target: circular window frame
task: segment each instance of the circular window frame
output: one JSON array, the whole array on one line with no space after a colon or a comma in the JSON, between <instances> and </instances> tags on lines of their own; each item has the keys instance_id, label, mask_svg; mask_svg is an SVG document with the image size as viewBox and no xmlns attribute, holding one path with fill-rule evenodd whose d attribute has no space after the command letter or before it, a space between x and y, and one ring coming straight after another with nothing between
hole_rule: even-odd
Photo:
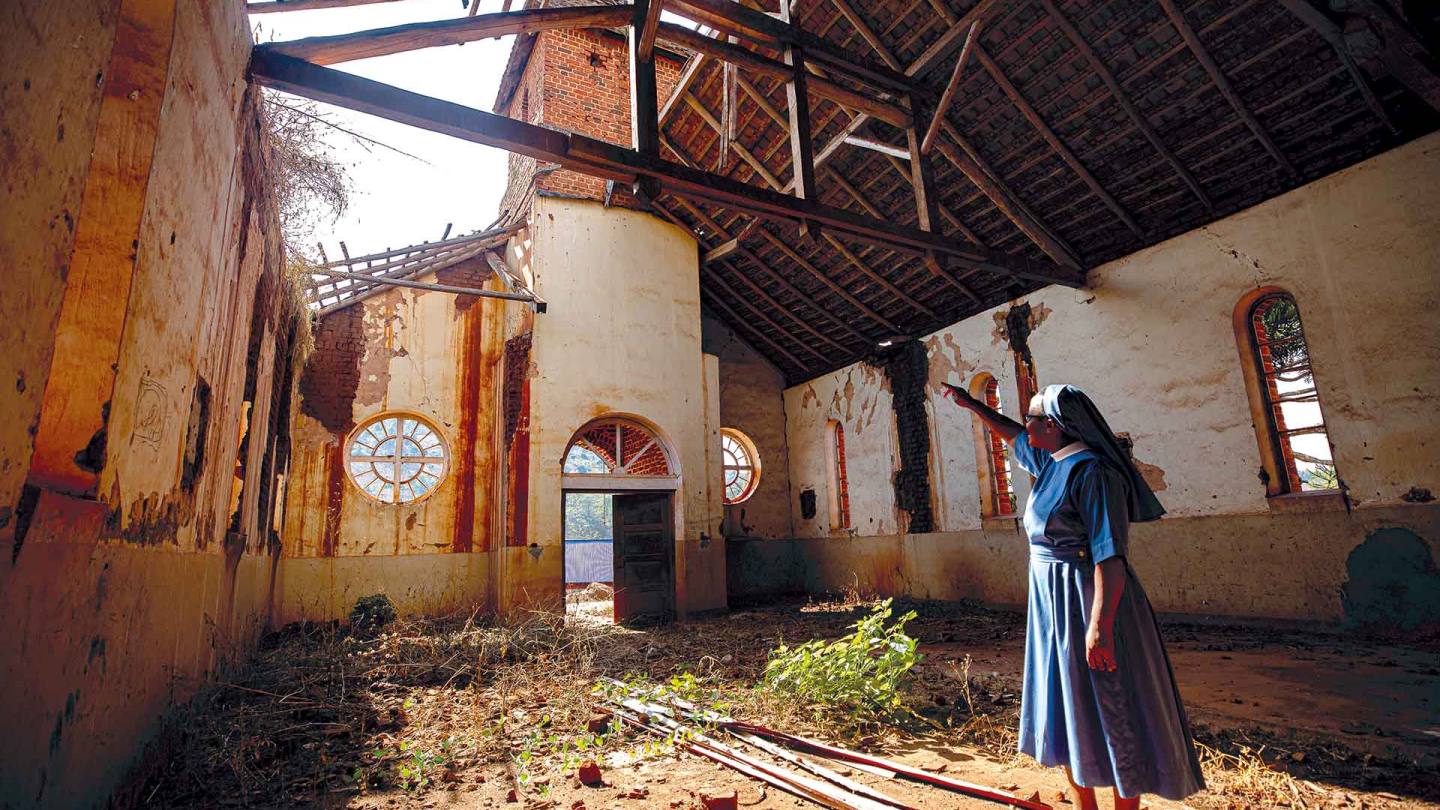
<instances>
[{"instance_id":1,"label":"circular window frame","mask_svg":"<svg viewBox=\"0 0 1440 810\"><path fill-rule=\"evenodd\" d=\"M750 499L755 494L763 473L760 455L753 441L743 432L735 428L721 427L722 447L722 503L726 506L739 505ZM747 469L743 467L733 467L724 463L725 447L724 440L728 438L733 439L747 455L750 463L749 469L752 475L750 482L742 493L732 501L727 495L729 487L726 474L731 469Z\"/></svg>"},{"instance_id":2,"label":"circular window frame","mask_svg":"<svg viewBox=\"0 0 1440 810\"><path fill-rule=\"evenodd\" d=\"M417 412L405 410L389 410L371 416L362 421L346 436L343 448L344 473L349 484L365 498L374 504L390 507L409 507L425 502L447 483L451 469L451 449L446 435L431 417ZM438 440L442 455L437 461L426 461L421 463L439 463L442 467L435 483L424 493L409 500L387 500L369 492L359 482L351 467L351 449L357 438L375 424L390 418L415 421L429 430Z\"/></svg>"}]
</instances>

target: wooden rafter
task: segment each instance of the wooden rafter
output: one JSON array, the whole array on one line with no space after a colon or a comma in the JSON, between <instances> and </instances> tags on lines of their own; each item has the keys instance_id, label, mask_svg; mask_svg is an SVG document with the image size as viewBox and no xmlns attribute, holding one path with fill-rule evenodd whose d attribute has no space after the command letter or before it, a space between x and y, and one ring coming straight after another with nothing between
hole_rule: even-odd
<instances>
[{"instance_id":1,"label":"wooden rafter","mask_svg":"<svg viewBox=\"0 0 1440 810\"><path fill-rule=\"evenodd\" d=\"M668 0L669 10L695 21L758 43L781 49L787 45L801 47L812 62L884 91L906 94L926 91L908 76L883 64L874 63L845 52L823 39L793 24L729 0Z\"/></svg>"},{"instance_id":2,"label":"wooden rafter","mask_svg":"<svg viewBox=\"0 0 1440 810\"><path fill-rule=\"evenodd\" d=\"M828 320L867 344L871 339L843 319L815 303L812 296L808 295L772 269L768 262L737 240L737 254L757 267L776 284L798 300L806 301ZM731 238L727 230L697 206L681 198L676 198L680 205L712 232L723 238ZM778 303L766 293L767 303L800 322L805 330L810 332L816 337L843 351L845 347L825 335ZM742 274L737 274L749 283L754 283ZM754 289L763 293L763 289L756 285ZM722 261L716 266L723 266L727 263Z\"/></svg>"},{"instance_id":3,"label":"wooden rafter","mask_svg":"<svg viewBox=\"0 0 1440 810\"><path fill-rule=\"evenodd\" d=\"M1262 145L1292 178L1298 177L1298 170L1284 154L1233 87L1230 82L1172 0L1158 0L1162 9L1193 55L1205 70L1218 90Z\"/></svg>"},{"instance_id":4,"label":"wooden rafter","mask_svg":"<svg viewBox=\"0 0 1440 810\"><path fill-rule=\"evenodd\" d=\"M1332 47L1366 104L1375 115L1382 122L1395 134L1399 131L1395 124L1356 63L1343 39L1343 32L1340 27L1306 0L1279 0L1289 11L1324 39Z\"/></svg>"},{"instance_id":5,"label":"wooden rafter","mask_svg":"<svg viewBox=\"0 0 1440 810\"><path fill-rule=\"evenodd\" d=\"M732 328L743 330L778 354L790 361L794 367L802 370L807 368L806 364L800 361L798 357L781 346L764 331L754 327L750 319L742 317L716 294L702 288L702 299L709 304L718 308ZM755 313L766 320L770 320L762 313Z\"/></svg>"},{"instance_id":6,"label":"wooden rafter","mask_svg":"<svg viewBox=\"0 0 1440 810\"><path fill-rule=\"evenodd\" d=\"M1145 238L1146 233L1129 213L1100 183L1045 121L1038 111L1028 101L981 45L975 44L975 56L1005 94L1051 148L1081 179L1102 202L1138 237Z\"/></svg>"},{"instance_id":7,"label":"wooden rafter","mask_svg":"<svg viewBox=\"0 0 1440 810\"><path fill-rule=\"evenodd\" d=\"M245 11L250 14L351 7L389 2L396 2L396 0L272 0L268 2L248 2L245 6Z\"/></svg>"},{"instance_id":8,"label":"wooden rafter","mask_svg":"<svg viewBox=\"0 0 1440 810\"><path fill-rule=\"evenodd\" d=\"M920 152L922 156L929 154L940 131L940 127L946 116L960 84L966 64L975 44L978 43L981 20L976 18L971 24L957 61L920 146Z\"/></svg>"},{"instance_id":9,"label":"wooden rafter","mask_svg":"<svg viewBox=\"0 0 1440 810\"><path fill-rule=\"evenodd\" d=\"M724 42L674 23L661 22L658 38L728 63L735 64L754 73L787 82L792 74L791 67L781 60L771 58L737 45ZM811 75L808 79L809 90L817 97L825 98L850 109L858 110L899 127L907 126L910 120L908 112L898 104L847 88L827 78Z\"/></svg>"},{"instance_id":10,"label":"wooden rafter","mask_svg":"<svg viewBox=\"0 0 1440 810\"><path fill-rule=\"evenodd\" d=\"M852 294L841 285L829 278L828 274L803 256L796 250L762 225L754 230L766 243L819 280L828 288L868 318L892 331L903 331L897 325Z\"/></svg>"},{"instance_id":11,"label":"wooden rafter","mask_svg":"<svg viewBox=\"0 0 1440 810\"><path fill-rule=\"evenodd\" d=\"M832 3L856 31L882 58L891 69L903 73L903 66L897 58L884 45L879 36L847 0L831 0Z\"/></svg>"},{"instance_id":12,"label":"wooden rafter","mask_svg":"<svg viewBox=\"0 0 1440 810\"><path fill-rule=\"evenodd\" d=\"M944 133L965 151L958 150L945 141L941 141L938 147L943 155L989 198L994 205L1021 231L1058 263L1075 267L1082 266L1075 252L1046 226L991 168L981 160L978 153L961 134L947 123L944 127Z\"/></svg>"},{"instance_id":13,"label":"wooden rafter","mask_svg":"<svg viewBox=\"0 0 1440 810\"><path fill-rule=\"evenodd\" d=\"M1052 0L1039 0L1051 21L1062 30L1071 43L1085 58L1107 87L1112 97L1150 144L1164 159L1201 202L1209 213L1214 214L1213 202L1194 176L1162 140L1122 87L1114 75L1091 46Z\"/></svg>"},{"instance_id":14,"label":"wooden rafter","mask_svg":"<svg viewBox=\"0 0 1440 810\"><path fill-rule=\"evenodd\" d=\"M628 6L541 8L407 24L346 34L268 43L259 47L305 60L314 64L325 65L427 48L458 44L512 34L533 33L544 30L623 27L631 22L632 9Z\"/></svg>"},{"instance_id":15,"label":"wooden rafter","mask_svg":"<svg viewBox=\"0 0 1440 810\"><path fill-rule=\"evenodd\" d=\"M1046 262L998 254L947 237L857 215L810 200L804 200L687 167L587 137L568 134L425 96L257 47L252 55L251 74L258 83L288 92L479 143L491 145L594 176L631 184L640 175L655 177L669 194L710 202L769 218L801 222L807 219L861 241L882 244L902 252L920 254L933 251L963 265L1078 287L1083 283L1083 273Z\"/></svg>"},{"instance_id":16,"label":"wooden rafter","mask_svg":"<svg viewBox=\"0 0 1440 810\"><path fill-rule=\"evenodd\" d=\"M825 233L821 236L847 261L869 279L879 285L889 293L932 320L939 321L941 316L934 310L908 294L877 272L838 239L829 233Z\"/></svg>"},{"instance_id":17,"label":"wooden rafter","mask_svg":"<svg viewBox=\"0 0 1440 810\"><path fill-rule=\"evenodd\" d=\"M968 33L972 24L976 21L982 19L999 0L982 0L978 3L962 17L957 17L940 0L933 0L933 5L940 19L944 20L948 26L947 30L904 70L905 74L913 78L919 78L938 65L962 40Z\"/></svg>"},{"instance_id":18,"label":"wooden rafter","mask_svg":"<svg viewBox=\"0 0 1440 810\"><path fill-rule=\"evenodd\" d=\"M1075 252L1054 234L1020 199L1003 179L978 160L958 159L960 154L942 144L941 151L990 200L997 210L1055 261L1064 266L1079 268L1081 264ZM950 27L945 35L906 68L905 73L913 77L920 77L938 64L970 29L970 25L983 17L998 0L982 0L962 17L957 18L943 3L936 3L936 11ZM848 139L863 131L868 124L868 117L861 113L821 151L816 159L823 162ZM985 244L955 216L942 207L941 212L969 239L976 244ZM945 117L936 116L943 131L952 138L963 144L964 139ZM891 59L897 58L890 49L881 42L874 46L881 55Z\"/></svg>"}]
</instances>

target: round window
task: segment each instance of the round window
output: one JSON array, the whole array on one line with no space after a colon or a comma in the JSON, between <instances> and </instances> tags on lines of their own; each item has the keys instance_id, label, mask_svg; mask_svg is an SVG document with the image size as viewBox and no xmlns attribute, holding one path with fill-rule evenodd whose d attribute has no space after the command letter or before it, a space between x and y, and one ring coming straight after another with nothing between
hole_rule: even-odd
<instances>
[{"instance_id":1,"label":"round window","mask_svg":"<svg viewBox=\"0 0 1440 810\"><path fill-rule=\"evenodd\" d=\"M433 424L413 414L385 413L372 418L364 423L352 433L347 449L347 469L351 479L359 489L377 501L390 504L414 502L428 496L444 480L448 467L448 452L444 441Z\"/></svg>"},{"instance_id":2,"label":"round window","mask_svg":"<svg viewBox=\"0 0 1440 810\"><path fill-rule=\"evenodd\" d=\"M725 485L724 500L725 504L734 504L742 502L752 496L760 476L760 464L758 455L752 442L742 433L728 427L721 430L724 480Z\"/></svg>"}]
</instances>

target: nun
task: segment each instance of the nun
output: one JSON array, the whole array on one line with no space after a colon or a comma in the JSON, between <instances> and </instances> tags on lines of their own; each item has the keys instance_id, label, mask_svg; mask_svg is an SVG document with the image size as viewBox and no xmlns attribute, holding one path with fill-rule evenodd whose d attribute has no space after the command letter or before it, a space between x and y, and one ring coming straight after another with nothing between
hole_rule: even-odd
<instances>
[{"instance_id":1,"label":"nun","mask_svg":"<svg viewBox=\"0 0 1440 810\"><path fill-rule=\"evenodd\" d=\"M1096 810L1096 788L1113 788L1115 810L1138 808L1143 793L1179 800L1205 788L1190 729L1151 605L1127 559L1129 524L1158 519L1165 511L1091 400L1075 386L1051 385L1033 399L1022 427L957 387L946 384L946 396L968 410L1011 444L1016 462L1035 478L1023 518L1030 546L1028 617L1019 749L1045 766L1065 768L1079 810Z\"/></svg>"}]
</instances>

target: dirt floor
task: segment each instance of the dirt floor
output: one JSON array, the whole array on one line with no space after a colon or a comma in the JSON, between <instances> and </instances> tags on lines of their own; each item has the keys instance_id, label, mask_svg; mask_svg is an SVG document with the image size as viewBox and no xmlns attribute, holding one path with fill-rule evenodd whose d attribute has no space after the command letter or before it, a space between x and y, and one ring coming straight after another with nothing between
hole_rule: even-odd
<instances>
[{"instance_id":1,"label":"dirt floor","mask_svg":"<svg viewBox=\"0 0 1440 810\"><path fill-rule=\"evenodd\" d=\"M897 604L920 614L907 627L923 652L904 693L909 711L884 723L859 726L758 687L769 652L777 643L839 637L872 606L862 599L773 605L646 631L608 625L603 593L575 594L569 623L546 616L502 628L465 617L391 623L377 630L352 632L335 626L289 628L268 638L254 665L208 691L166 737L168 743L137 776L136 797L146 807L218 807L695 808L733 793L739 807L817 807L640 732L609 729L592 690L598 679L644 676L634 683L674 684L739 718L915 765L929 771L1040 798L1060 809L1064 776L1014 754L1024 616L960 603ZM1146 798L1152 808L1345 807L1440 807L1440 646L1359 642L1321 633L1167 623L1165 633L1202 754L1210 789L1182 803ZM998 806L838 765L834 769L916 808L957 808ZM598 762L602 784L582 786L576 771L587 758Z\"/></svg>"}]
</instances>

